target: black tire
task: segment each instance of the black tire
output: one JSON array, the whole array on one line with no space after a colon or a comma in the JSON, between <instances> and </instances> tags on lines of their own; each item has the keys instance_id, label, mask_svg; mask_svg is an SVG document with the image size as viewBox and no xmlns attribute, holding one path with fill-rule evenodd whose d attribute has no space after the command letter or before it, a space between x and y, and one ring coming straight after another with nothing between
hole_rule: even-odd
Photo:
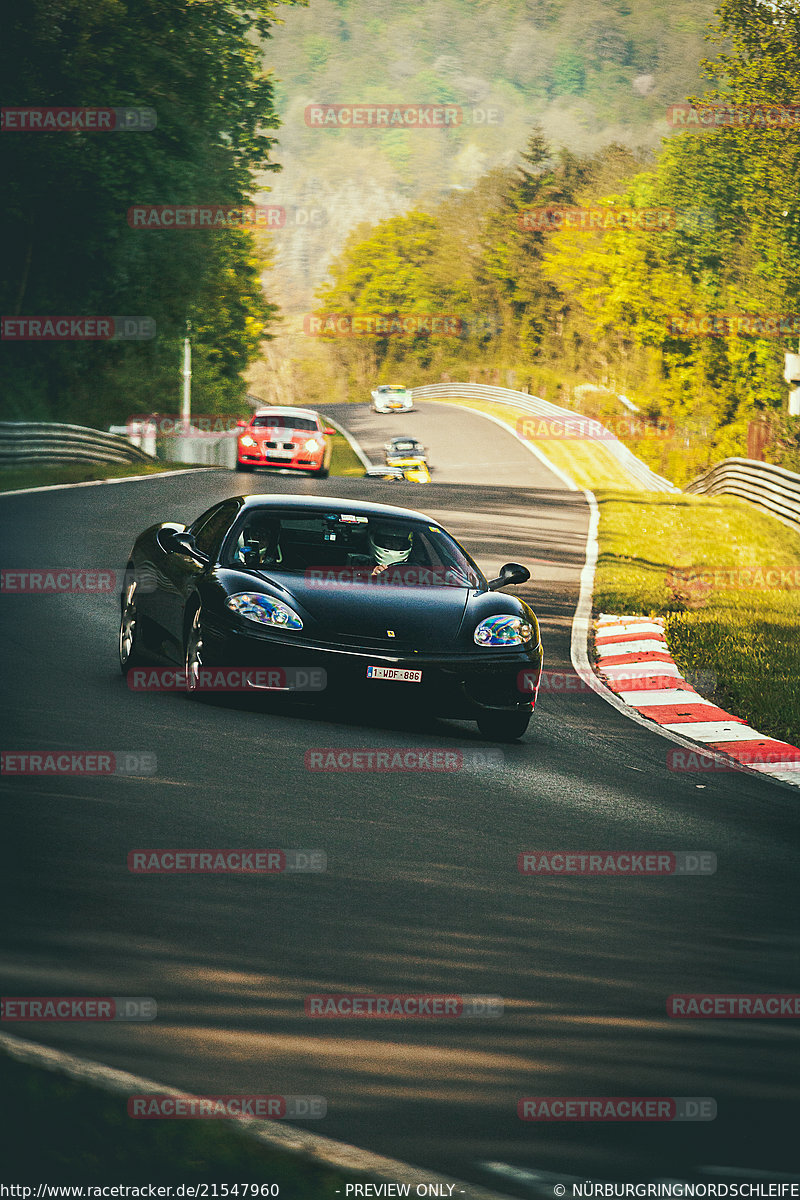
<instances>
[{"instance_id":1,"label":"black tire","mask_svg":"<svg viewBox=\"0 0 800 1200\"><path fill-rule=\"evenodd\" d=\"M521 738L527 730L531 716L531 712L525 709L516 711L489 711L480 715L477 719L478 728L483 736L492 741L505 742L512 742Z\"/></svg>"},{"instance_id":2,"label":"black tire","mask_svg":"<svg viewBox=\"0 0 800 1200\"><path fill-rule=\"evenodd\" d=\"M126 676L131 669L142 664L141 635L136 603L137 582L134 573L133 565L129 564L126 571L121 600L120 626L118 643L120 667L122 674Z\"/></svg>"},{"instance_id":3,"label":"black tire","mask_svg":"<svg viewBox=\"0 0 800 1200\"><path fill-rule=\"evenodd\" d=\"M329 468L322 468L316 473L318 478L325 479L329 477Z\"/></svg>"},{"instance_id":4,"label":"black tire","mask_svg":"<svg viewBox=\"0 0 800 1200\"><path fill-rule=\"evenodd\" d=\"M248 469L245 465L237 461L234 469L238 472L243 472Z\"/></svg>"}]
</instances>

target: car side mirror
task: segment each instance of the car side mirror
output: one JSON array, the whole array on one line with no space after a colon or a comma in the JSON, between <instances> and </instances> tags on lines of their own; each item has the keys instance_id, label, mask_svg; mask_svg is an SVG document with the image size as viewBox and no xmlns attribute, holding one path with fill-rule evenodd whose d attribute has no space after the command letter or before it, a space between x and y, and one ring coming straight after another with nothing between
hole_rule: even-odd
<instances>
[{"instance_id":1,"label":"car side mirror","mask_svg":"<svg viewBox=\"0 0 800 1200\"><path fill-rule=\"evenodd\" d=\"M325 427L322 431L324 436L335 436L336 432L332 427Z\"/></svg>"},{"instance_id":2,"label":"car side mirror","mask_svg":"<svg viewBox=\"0 0 800 1200\"><path fill-rule=\"evenodd\" d=\"M180 553L185 553L197 561L203 563L208 563L210 560L207 555L197 549L193 535L187 531L176 531L171 540L171 544L173 551Z\"/></svg>"},{"instance_id":3,"label":"car side mirror","mask_svg":"<svg viewBox=\"0 0 800 1200\"><path fill-rule=\"evenodd\" d=\"M511 562L503 565L501 568L499 577L489 581L488 585L490 590L496 590L505 586L520 584L525 582L530 579L530 571L523 565Z\"/></svg>"},{"instance_id":4,"label":"car side mirror","mask_svg":"<svg viewBox=\"0 0 800 1200\"><path fill-rule=\"evenodd\" d=\"M248 422L242 419L236 421L236 428L244 428L247 426Z\"/></svg>"}]
</instances>

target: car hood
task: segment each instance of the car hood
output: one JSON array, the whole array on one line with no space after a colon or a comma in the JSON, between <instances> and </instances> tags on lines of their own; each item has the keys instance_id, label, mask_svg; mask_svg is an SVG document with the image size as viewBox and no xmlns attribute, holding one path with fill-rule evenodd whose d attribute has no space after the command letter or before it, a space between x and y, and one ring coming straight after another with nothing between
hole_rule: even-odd
<instances>
[{"instance_id":1,"label":"car hood","mask_svg":"<svg viewBox=\"0 0 800 1200\"><path fill-rule=\"evenodd\" d=\"M374 583L337 583L324 580L310 580L299 574L253 572L269 584L305 617L312 618L305 630L308 635L330 643L383 647L387 649L431 651L455 645L472 589L453 586L411 586L381 584L377 576Z\"/></svg>"},{"instance_id":2,"label":"car hood","mask_svg":"<svg viewBox=\"0 0 800 1200\"><path fill-rule=\"evenodd\" d=\"M318 430L308 430L290 429L279 427L261 426L242 430L242 434L249 433L251 437L268 440L299 440L303 438L309 438L320 435Z\"/></svg>"}]
</instances>

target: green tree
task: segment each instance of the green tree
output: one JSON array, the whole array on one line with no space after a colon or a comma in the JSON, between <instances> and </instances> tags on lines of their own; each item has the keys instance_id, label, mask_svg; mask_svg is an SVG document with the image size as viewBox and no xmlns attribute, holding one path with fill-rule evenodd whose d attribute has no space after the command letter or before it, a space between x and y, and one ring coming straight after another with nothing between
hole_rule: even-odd
<instances>
[{"instance_id":1,"label":"green tree","mask_svg":"<svg viewBox=\"0 0 800 1200\"><path fill-rule=\"evenodd\" d=\"M272 82L261 66L262 44L276 19L276 7L267 0L209 0L201 5L185 0L141 4L124 0L89 7L78 0L35 0L6 14L0 57L7 95L19 106L151 107L158 116L153 132L4 133L0 146L7 189L5 224L9 256L0 291L4 314L145 315L157 322L157 342L126 345L61 343L8 344L0 372L5 412L18 418L33 414L103 424L125 418L133 397L146 393L151 409L175 394L175 370L186 319L192 318L208 351L209 403L216 392L241 395L245 385L234 375L253 355L274 311L255 284L259 267L252 237L240 231L140 231L127 226L126 211L135 204L241 204L252 190L253 170L277 170L272 157L277 121L272 102Z\"/></svg>"}]
</instances>

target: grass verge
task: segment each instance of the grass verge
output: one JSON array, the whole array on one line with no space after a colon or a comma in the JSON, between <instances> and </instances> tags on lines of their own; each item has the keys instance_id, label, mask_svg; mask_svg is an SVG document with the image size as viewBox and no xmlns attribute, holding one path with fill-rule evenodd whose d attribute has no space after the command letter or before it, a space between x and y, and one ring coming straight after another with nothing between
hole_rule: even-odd
<instances>
[{"instance_id":1,"label":"grass verge","mask_svg":"<svg viewBox=\"0 0 800 1200\"><path fill-rule=\"evenodd\" d=\"M166 471L194 467L198 465L177 462L139 463L119 463L109 464L88 462L43 466L35 463L0 469L0 492L43 486L156 474Z\"/></svg>"},{"instance_id":2,"label":"grass verge","mask_svg":"<svg viewBox=\"0 0 800 1200\"><path fill-rule=\"evenodd\" d=\"M341 434L337 433L332 439L333 446L330 467L330 474L336 476L361 477L365 476L365 469L348 442Z\"/></svg>"},{"instance_id":3,"label":"grass verge","mask_svg":"<svg viewBox=\"0 0 800 1200\"><path fill-rule=\"evenodd\" d=\"M600 511L599 554L593 601L595 612L664 616L667 643L682 671L710 670L716 677L716 690L707 696L763 733L797 743L800 733L800 534L737 498L603 490L596 493Z\"/></svg>"},{"instance_id":4,"label":"grass verge","mask_svg":"<svg viewBox=\"0 0 800 1200\"><path fill-rule=\"evenodd\" d=\"M335 1200L357 1173L345 1175L334 1168L304 1160L236 1133L231 1120L137 1120L127 1117L126 1098L39 1067L23 1064L0 1051L0 1088L10 1101L0 1122L0 1158L4 1182L79 1184L168 1184L204 1182L277 1184L284 1200Z\"/></svg>"}]
</instances>

